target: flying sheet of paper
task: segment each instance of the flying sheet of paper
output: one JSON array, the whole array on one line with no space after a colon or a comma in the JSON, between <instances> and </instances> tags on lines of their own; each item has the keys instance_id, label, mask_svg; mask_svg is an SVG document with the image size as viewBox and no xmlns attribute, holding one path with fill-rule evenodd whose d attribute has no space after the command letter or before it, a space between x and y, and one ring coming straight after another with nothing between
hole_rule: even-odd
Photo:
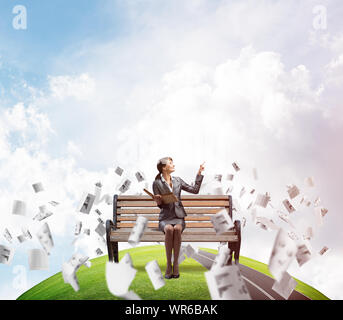
<instances>
[{"instance_id":1,"label":"flying sheet of paper","mask_svg":"<svg viewBox=\"0 0 343 320\"><path fill-rule=\"evenodd\" d=\"M307 227L304 234L303 235L303 239L306 240L311 240L309 239L313 238L313 229L310 225L309 227Z\"/></svg>"},{"instance_id":2,"label":"flying sheet of paper","mask_svg":"<svg viewBox=\"0 0 343 320\"><path fill-rule=\"evenodd\" d=\"M103 223L100 222L96 228L95 231L98 235L102 237L104 234L105 236L106 230L106 229L103 224Z\"/></svg>"},{"instance_id":3,"label":"flying sheet of paper","mask_svg":"<svg viewBox=\"0 0 343 320\"><path fill-rule=\"evenodd\" d=\"M79 253L74 253L69 261L70 264L74 267L75 271L75 272L83 265L87 265L85 266L89 267L87 263L89 259L89 257L87 256L85 256Z\"/></svg>"},{"instance_id":4,"label":"flying sheet of paper","mask_svg":"<svg viewBox=\"0 0 343 320\"><path fill-rule=\"evenodd\" d=\"M211 216L211 221L217 234L221 234L227 231L234 226L234 225L226 209L225 208L221 210L214 215Z\"/></svg>"},{"instance_id":5,"label":"flying sheet of paper","mask_svg":"<svg viewBox=\"0 0 343 320\"><path fill-rule=\"evenodd\" d=\"M95 185L94 196L95 196L94 201L94 205L97 205L104 201L109 205L113 204L112 196L110 194L106 194L101 197L102 187L98 184ZM98 208L97 210L99 211Z\"/></svg>"},{"instance_id":6,"label":"flying sheet of paper","mask_svg":"<svg viewBox=\"0 0 343 320\"><path fill-rule=\"evenodd\" d=\"M128 265L132 268L133 268L133 264L132 259L129 253L126 253L123 258L118 262L122 264L126 264Z\"/></svg>"},{"instance_id":7,"label":"flying sheet of paper","mask_svg":"<svg viewBox=\"0 0 343 320\"><path fill-rule=\"evenodd\" d=\"M105 223L99 216L97 220L97 221L102 224L104 225Z\"/></svg>"},{"instance_id":8,"label":"flying sheet of paper","mask_svg":"<svg viewBox=\"0 0 343 320\"><path fill-rule=\"evenodd\" d=\"M329 209L321 207L321 214L323 218L326 214L327 214L328 210Z\"/></svg>"},{"instance_id":9,"label":"flying sheet of paper","mask_svg":"<svg viewBox=\"0 0 343 320\"><path fill-rule=\"evenodd\" d=\"M19 242L21 243L27 240L32 239L32 236L28 229L26 227L22 227L22 235L20 235L17 237Z\"/></svg>"},{"instance_id":10,"label":"flying sheet of paper","mask_svg":"<svg viewBox=\"0 0 343 320\"><path fill-rule=\"evenodd\" d=\"M321 201L320 197L317 197L314 201L314 206L318 206L321 202Z\"/></svg>"},{"instance_id":11,"label":"flying sheet of paper","mask_svg":"<svg viewBox=\"0 0 343 320\"><path fill-rule=\"evenodd\" d=\"M269 200L270 202L270 197L268 193L264 194L266 195L262 194L257 194L256 200L255 201L255 205L258 205L264 208L266 208L268 204Z\"/></svg>"},{"instance_id":12,"label":"flying sheet of paper","mask_svg":"<svg viewBox=\"0 0 343 320\"><path fill-rule=\"evenodd\" d=\"M145 265L146 272L147 272L151 282L155 290L157 290L164 286L165 284L165 282L161 271L159 265L158 266L157 260L152 260Z\"/></svg>"},{"instance_id":13,"label":"flying sheet of paper","mask_svg":"<svg viewBox=\"0 0 343 320\"><path fill-rule=\"evenodd\" d=\"M246 225L246 218L244 217L242 217L242 227L243 229Z\"/></svg>"},{"instance_id":14,"label":"flying sheet of paper","mask_svg":"<svg viewBox=\"0 0 343 320\"><path fill-rule=\"evenodd\" d=\"M227 174L227 180L232 181L234 177L234 175L232 174Z\"/></svg>"},{"instance_id":15,"label":"flying sheet of paper","mask_svg":"<svg viewBox=\"0 0 343 320\"><path fill-rule=\"evenodd\" d=\"M186 245L188 246L183 246L184 250L185 253L188 258L191 258L196 251L191 244Z\"/></svg>"},{"instance_id":16,"label":"flying sheet of paper","mask_svg":"<svg viewBox=\"0 0 343 320\"><path fill-rule=\"evenodd\" d=\"M100 216L102 215L102 212L98 209L93 210Z\"/></svg>"},{"instance_id":17,"label":"flying sheet of paper","mask_svg":"<svg viewBox=\"0 0 343 320\"><path fill-rule=\"evenodd\" d=\"M308 177L306 178L305 179L305 185L309 187L314 187L314 178L312 177Z\"/></svg>"},{"instance_id":18,"label":"flying sheet of paper","mask_svg":"<svg viewBox=\"0 0 343 320\"><path fill-rule=\"evenodd\" d=\"M65 283L69 283L75 291L79 291L80 287L79 284L74 267L69 263L64 262L62 266L62 275Z\"/></svg>"},{"instance_id":19,"label":"flying sheet of paper","mask_svg":"<svg viewBox=\"0 0 343 320\"><path fill-rule=\"evenodd\" d=\"M135 176L138 182L141 182L145 180L145 176L143 172L139 171L135 173Z\"/></svg>"},{"instance_id":20,"label":"flying sheet of paper","mask_svg":"<svg viewBox=\"0 0 343 320\"><path fill-rule=\"evenodd\" d=\"M255 168L253 168L252 172L253 170L253 176L255 180L259 180L258 179L257 169Z\"/></svg>"},{"instance_id":21,"label":"flying sheet of paper","mask_svg":"<svg viewBox=\"0 0 343 320\"><path fill-rule=\"evenodd\" d=\"M319 207L314 207L314 214L315 222L317 226L322 226L323 224L323 217L321 212L321 208Z\"/></svg>"},{"instance_id":22,"label":"flying sheet of paper","mask_svg":"<svg viewBox=\"0 0 343 320\"><path fill-rule=\"evenodd\" d=\"M311 259L311 252L309 248L306 244L300 244L302 245L298 245L296 256L296 259L300 267L305 263Z\"/></svg>"},{"instance_id":23,"label":"flying sheet of paper","mask_svg":"<svg viewBox=\"0 0 343 320\"><path fill-rule=\"evenodd\" d=\"M12 236L7 228L5 228L3 235L8 242L11 243L12 243Z\"/></svg>"},{"instance_id":24,"label":"flying sheet of paper","mask_svg":"<svg viewBox=\"0 0 343 320\"><path fill-rule=\"evenodd\" d=\"M269 265L268 266L269 270L277 281L280 281L282 277L295 257L297 251L297 247L295 242L289 237L288 233L284 229L280 228L274 242L274 244L269 261Z\"/></svg>"},{"instance_id":25,"label":"flying sheet of paper","mask_svg":"<svg viewBox=\"0 0 343 320\"><path fill-rule=\"evenodd\" d=\"M245 187L241 187L243 188L241 189L239 197L241 198L245 193L246 192Z\"/></svg>"},{"instance_id":26,"label":"flying sheet of paper","mask_svg":"<svg viewBox=\"0 0 343 320\"><path fill-rule=\"evenodd\" d=\"M49 204L53 205L51 206L55 206L59 205L59 203L55 201L50 201Z\"/></svg>"},{"instance_id":27,"label":"flying sheet of paper","mask_svg":"<svg viewBox=\"0 0 343 320\"><path fill-rule=\"evenodd\" d=\"M50 252L54 245L53 239L48 225L47 223L44 223L40 229L38 231L36 235L43 248L48 255L50 255Z\"/></svg>"},{"instance_id":28,"label":"flying sheet of paper","mask_svg":"<svg viewBox=\"0 0 343 320\"><path fill-rule=\"evenodd\" d=\"M18 200L14 200L13 204L12 213L12 214L17 215L25 216L26 214L26 203L23 201Z\"/></svg>"},{"instance_id":29,"label":"flying sheet of paper","mask_svg":"<svg viewBox=\"0 0 343 320\"><path fill-rule=\"evenodd\" d=\"M325 246L320 250L319 254L322 255L328 251L330 249L326 246Z\"/></svg>"},{"instance_id":30,"label":"flying sheet of paper","mask_svg":"<svg viewBox=\"0 0 343 320\"><path fill-rule=\"evenodd\" d=\"M226 194L231 193L233 191L233 187L231 184L226 191Z\"/></svg>"},{"instance_id":31,"label":"flying sheet of paper","mask_svg":"<svg viewBox=\"0 0 343 320\"><path fill-rule=\"evenodd\" d=\"M300 194L300 192L297 186L293 185L291 186L287 186L288 190L287 191L289 195L290 199L294 199L296 197Z\"/></svg>"},{"instance_id":32,"label":"flying sheet of paper","mask_svg":"<svg viewBox=\"0 0 343 320\"><path fill-rule=\"evenodd\" d=\"M278 230L279 228L280 227L276 225L273 220L269 219L265 217L259 216L260 217L256 217L256 224L260 225L263 229L268 230Z\"/></svg>"},{"instance_id":33,"label":"flying sheet of paper","mask_svg":"<svg viewBox=\"0 0 343 320\"><path fill-rule=\"evenodd\" d=\"M286 199L282 202L285 208L286 208L289 213L291 213L295 211L295 209L288 199Z\"/></svg>"},{"instance_id":34,"label":"flying sheet of paper","mask_svg":"<svg viewBox=\"0 0 343 320\"><path fill-rule=\"evenodd\" d=\"M272 287L272 291L273 290L283 297L283 298L287 300L297 285L297 282L286 272L285 272L282 277L280 281L275 281Z\"/></svg>"},{"instance_id":35,"label":"flying sheet of paper","mask_svg":"<svg viewBox=\"0 0 343 320\"><path fill-rule=\"evenodd\" d=\"M289 216L281 211L278 210L277 213L278 211L278 215L280 219L287 223L294 229L295 229L295 227L291 220L290 220Z\"/></svg>"},{"instance_id":36,"label":"flying sheet of paper","mask_svg":"<svg viewBox=\"0 0 343 320\"><path fill-rule=\"evenodd\" d=\"M222 181L222 174L215 174L214 176L214 180L220 182Z\"/></svg>"},{"instance_id":37,"label":"flying sheet of paper","mask_svg":"<svg viewBox=\"0 0 343 320\"><path fill-rule=\"evenodd\" d=\"M75 226L74 235L79 235L81 231L82 225L82 221L78 221Z\"/></svg>"},{"instance_id":38,"label":"flying sheet of paper","mask_svg":"<svg viewBox=\"0 0 343 320\"><path fill-rule=\"evenodd\" d=\"M140 216L138 217L137 218L135 224L131 231L128 241L129 244L133 246L135 246L139 244L140 240L144 233L146 229L148 224L148 220L146 217Z\"/></svg>"},{"instance_id":39,"label":"flying sheet of paper","mask_svg":"<svg viewBox=\"0 0 343 320\"><path fill-rule=\"evenodd\" d=\"M118 190L122 193L124 193L130 188L131 182L129 179L125 179L125 181L121 183Z\"/></svg>"},{"instance_id":40,"label":"flying sheet of paper","mask_svg":"<svg viewBox=\"0 0 343 320\"><path fill-rule=\"evenodd\" d=\"M98 247L95 251L95 252L97 256L101 256L103 253L103 251L99 248Z\"/></svg>"},{"instance_id":41,"label":"flying sheet of paper","mask_svg":"<svg viewBox=\"0 0 343 320\"><path fill-rule=\"evenodd\" d=\"M136 269L132 268L127 264L123 264L110 262L106 262L106 280L107 286L109 290L113 295L118 296L125 295L128 291L129 287L135 276L137 271Z\"/></svg>"},{"instance_id":42,"label":"flying sheet of paper","mask_svg":"<svg viewBox=\"0 0 343 320\"><path fill-rule=\"evenodd\" d=\"M220 268L225 266L226 265L230 255L230 249L225 245L221 246L220 246L218 250L218 254L217 254L211 267L211 271L212 271L216 268Z\"/></svg>"},{"instance_id":43,"label":"flying sheet of paper","mask_svg":"<svg viewBox=\"0 0 343 320\"><path fill-rule=\"evenodd\" d=\"M180 249L179 255L178 258L178 265L179 265L186 259L185 252L185 248L181 246ZM174 263L174 254L172 254L171 261L171 263Z\"/></svg>"},{"instance_id":44,"label":"flying sheet of paper","mask_svg":"<svg viewBox=\"0 0 343 320\"><path fill-rule=\"evenodd\" d=\"M79 291L80 288L76 273L81 266L81 265L85 265L86 267L90 267L91 265L89 261L88 260L89 258L79 253L75 253L68 262L64 262L62 266L62 275L65 283L69 283L75 291Z\"/></svg>"},{"instance_id":45,"label":"flying sheet of paper","mask_svg":"<svg viewBox=\"0 0 343 320\"><path fill-rule=\"evenodd\" d=\"M287 232L288 235L290 239L296 241L300 240L300 239L299 235L295 232L291 230Z\"/></svg>"},{"instance_id":46,"label":"flying sheet of paper","mask_svg":"<svg viewBox=\"0 0 343 320\"><path fill-rule=\"evenodd\" d=\"M220 187L216 187L212 189L212 194L217 195L223 195L224 193L223 189L220 185Z\"/></svg>"},{"instance_id":47,"label":"flying sheet of paper","mask_svg":"<svg viewBox=\"0 0 343 320\"><path fill-rule=\"evenodd\" d=\"M77 207L77 211L80 212L87 214L89 214L95 200L95 195L91 194L87 192L84 192L82 195L81 199Z\"/></svg>"},{"instance_id":48,"label":"flying sheet of paper","mask_svg":"<svg viewBox=\"0 0 343 320\"><path fill-rule=\"evenodd\" d=\"M39 182L32 185L32 186L34 190L35 194L36 193L44 191L44 190L43 186L41 182Z\"/></svg>"},{"instance_id":49,"label":"flying sheet of paper","mask_svg":"<svg viewBox=\"0 0 343 320\"><path fill-rule=\"evenodd\" d=\"M252 206L253 204L253 202L250 202L250 203L247 208L248 211Z\"/></svg>"},{"instance_id":50,"label":"flying sheet of paper","mask_svg":"<svg viewBox=\"0 0 343 320\"><path fill-rule=\"evenodd\" d=\"M240 169L236 162L235 162L233 163L232 164L232 165L236 172L238 172Z\"/></svg>"},{"instance_id":51,"label":"flying sheet of paper","mask_svg":"<svg viewBox=\"0 0 343 320\"><path fill-rule=\"evenodd\" d=\"M53 215L53 213L52 212L47 210L46 206L42 206L40 207L40 211L35 217L34 215L33 220L41 221Z\"/></svg>"},{"instance_id":52,"label":"flying sheet of paper","mask_svg":"<svg viewBox=\"0 0 343 320\"><path fill-rule=\"evenodd\" d=\"M212 300L251 300L251 297L249 293L244 280L241 275L238 265L232 265L230 266L225 266L220 268L216 268L212 271L205 272L205 276L207 283L208 287Z\"/></svg>"},{"instance_id":53,"label":"flying sheet of paper","mask_svg":"<svg viewBox=\"0 0 343 320\"><path fill-rule=\"evenodd\" d=\"M121 176L124 170L118 166L117 167L115 170L115 173L120 176Z\"/></svg>"},{"instance_id":54,"label":"flying sheet of paper","mask_svg":"<svg viewBox=\"0 0 343 320\"><path fill-rule=\"evenodd\" d=\"M32 270L48 270L49 268L49 261L48 256L44 250L40 249L31 249L29 250L28 251L28 259L29 269Z\"/></svg>"},{"instance_id":55,"label":"flying sheet of paper","mask_svg":"<svg viewBox=\"0 0 343 320\"><path fill-rule=\"evenodd\" d=\"M242 210L239 202L234 196L232 199L232 210L238 212L239 214Z\"/></svg>"},{"instance_id":56,"label":"flying sheet of paper","mask_svg":"<svg viewBox=\"0 0 343 320\"><path fill-rule=\"evenodd\" d=\"M17 236L18 241L21 243L25 242L27 240L25 236L24 235L21 235Z\"/></svg>"},{"instance_id":57,"label":"flying sheet of paper","mask_svg":"<svg viewBox=\"0 0 343 320\"><path fill-rule=\"evenodd\" d=\"M15 249L7 246L1 245L0 246L0 263L7 265L10 265L12 261L14 255Z\"/></svg>"}]
</instances>

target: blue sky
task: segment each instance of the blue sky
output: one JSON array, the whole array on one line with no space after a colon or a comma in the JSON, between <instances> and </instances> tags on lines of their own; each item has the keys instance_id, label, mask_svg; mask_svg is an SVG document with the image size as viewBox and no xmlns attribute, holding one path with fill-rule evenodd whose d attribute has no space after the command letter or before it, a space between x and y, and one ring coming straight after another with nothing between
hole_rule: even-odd
<instances>
[{"instance_id":1,"label":"blue sky","mask_svg":"<svg viewBox=\"0 0 343 320\"><path fill-rule=\"evenodd\" d=\"M336 283L333 277L340 278L339 271L325 277L325 270L341 263L342 241L338 227L343 221L340 211L341 174L336 172L343 160L338 137L342 135L341 95L343 55L342 5L340 1L306 1L248 0L238 1L222 0L156 1L152 0L118 1L65 1L26 0L22 3L6 0L0 2L0 166L1 184L0 209L3 213L3 227L8 226L16 235L15 222L10 214L12 200L22 197L31 202L33 196L30 184L42 179L51 197L57 197L64 204L51 219L56 240L56 247L51 258L51 270L44 272L28 272L32 284L60 270L59 262L71 252L74 223L79 216L72 214L83 190L92 190L96 181L103 180L105 191L112 195L119 180L113 173L113 166L122 165L130 177L137 170L143 170L151 180L156 174L154 163L164 155L173 155L178 174L191 182L200 163L207 159L206 177L209 187L212 174L229 171L228 163L240 162L246 175L256 165L265 181L260 184L261 193L271 189L275 199L284 199L286 185L290 183L302 184L305 176L316 176L318 190L324 205L330 207L324 226L320 228L313 242L316 252L325 244L333 248L331 256L298 269L293 267L292 272L300 279L317 287L329 296L343 298L341 294L342 283ZM261 231L248 224L242 254L267 263L274 234ZM27 30L14 30L12 9L17 4L24 4L27 10ZM13 268L0 264L0 280L6 280L0 288L0 298L12 287ZM315 16L313 9L319 4L327 11L327 27L319 30L312 27ZM33 240L18 248L12 265L27 265L25 250L38 244ZM111 217L111 207L104 207L105 214ZM251 182L242 176L241 184ZM301 208L303 216L312 214ZM32 223L28 217L21 223ZM141 187L134 185L132 193ZM249 218L251 213L242 211Z\"/></svg>"},{"instance_id":2,"label":"blue sky","mask_svg":"<svg viewBox=\"0 0 343 320\"><path fill-rule=\"evenodd\" d=\"M52 69L54 59L62 52L76 46L84 41L99 42L114 38L125 33L125 23L124 18L120 11L120 6L114 7L111 11L106 9L108 1L86 1L61 1L57 2L35 1L25 1L25 6L27 10L27 30L17 30L13 28L12 21L15 16L12 11L16 3L12 1L2 1L0 5L1 26L0 31L1 38L0 51L2 57L11 74L17 74L18 79L22 77L34 84L42 85L46 79L47 74L59 72ZM2 77L2 83L6 84L6 73Z\"/></svg>"}]
</instances>

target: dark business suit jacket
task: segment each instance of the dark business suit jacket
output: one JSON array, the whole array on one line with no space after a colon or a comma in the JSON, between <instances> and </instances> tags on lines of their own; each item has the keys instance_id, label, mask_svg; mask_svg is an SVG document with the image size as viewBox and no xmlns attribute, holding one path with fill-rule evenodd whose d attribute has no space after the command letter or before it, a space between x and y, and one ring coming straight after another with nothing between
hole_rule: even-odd
<instances>
[{"instance_id":1,"label":"dark business suit jacket","mask_svg":"<svg viewBox=\"0 0 343 320\"><path fill-rule=\"evenodd\" d=\"M176 217L183 218L187 215L181 201L181 190L187 191L187 192L196 194L199 192L202 181L204 176L197 174L194 186L190 185L185 182L179 177L172 177L173 189L173 194L177 197L179 201L174 203L157 205L162 209L159 216L159 220L171 219ZM159 179L155 179L153 183L153 190L154 194L163 194L170 193L170 190L168 186L167 182L163 181Z\"/></svg>"}]
</instances>

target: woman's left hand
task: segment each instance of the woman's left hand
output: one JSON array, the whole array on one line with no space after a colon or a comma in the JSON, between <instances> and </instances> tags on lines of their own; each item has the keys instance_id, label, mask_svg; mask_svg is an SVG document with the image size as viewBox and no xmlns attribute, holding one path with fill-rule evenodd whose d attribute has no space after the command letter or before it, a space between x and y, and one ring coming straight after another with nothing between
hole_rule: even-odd
<instances>
[{"instance_id":1,"label":"woman's left hand","mask_svg":"<svg viewBox=\"0 0 343 320\"><path fill-rule=\"evenodd\" d=\"M203 162L200 166L198 173L199 176L201 173L205 168L204 167L204 163L206 162Z\"/></svg>"}]
</instances>

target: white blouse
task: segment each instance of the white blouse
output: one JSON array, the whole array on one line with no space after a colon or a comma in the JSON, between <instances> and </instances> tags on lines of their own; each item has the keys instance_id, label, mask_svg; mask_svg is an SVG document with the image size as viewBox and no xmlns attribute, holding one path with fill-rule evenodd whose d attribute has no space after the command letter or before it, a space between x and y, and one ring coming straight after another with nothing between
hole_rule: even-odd
<instances>
[{"instance_id":1,"label":"white blouse","mask_svg":"<svg viewBox=\"0 0 343 320\"><path fill-rule=\"evenodd\" d=\"M170 189L171 192L173 192L173 188L172 177L171 178L171 182L172 186L170 187L169 183L165 180L162 174L161 175L161 180L165 182L167 183L165 184L167 184L169 189Z\"/></svg>"}]
</instances>

